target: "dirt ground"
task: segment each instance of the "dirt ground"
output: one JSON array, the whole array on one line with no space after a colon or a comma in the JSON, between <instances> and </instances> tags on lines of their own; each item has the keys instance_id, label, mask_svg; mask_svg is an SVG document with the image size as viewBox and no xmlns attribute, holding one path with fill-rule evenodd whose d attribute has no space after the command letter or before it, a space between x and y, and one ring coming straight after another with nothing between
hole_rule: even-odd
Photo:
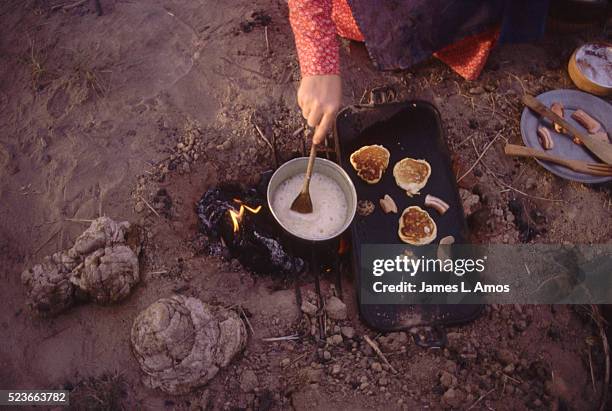
<instances>
[{"instance_id":1,"label":"dirt ground","mask_svg":"<svg viewBox=\"0 0 612 411\"><path fill-rule=\"evenodd\" d=\"M7 0L0 4L0 269L1 280L0 388L72 388L75 408L124 409L470 409L597 409L602 392L603 355L596 328L583 307L549 306L491 306L477 322L450 330L448 348L428 351L413 344L410 332L381 336L359 323L352 276L342 278L349 319L329 324L330 335L345 335L320 348L308 335L296 341L264 342L261 338L288 335L310 329L296 304L293 288L281 279L251 275L238 264L203 255L194 204L206 189L224 181L256 182L261 172L273 168L272 153L255 128L275 140L281 162L302 152L303 122L294 99L300 75L284 0L266 0L221 2L157 0L143 1L102 0L104 14L98 17L92 2L62 8L61 0ZM570 33L550 32L540 44L501 47L495 51L479 81L467 83L436 60L402 73L378 73L372 66L362 45L343 41L344 104L357 104L367 90L386 85L394 90L398 99L421 99L434 103L441 112L458 176L469 168L493 139L497 139L461 185L480 197L479 208L468 220L475 243L608 243L612 238L610 186L590 186L564 181L546 172L533 161L504 157L503 143L519 141L520 94L572 87L565 65L574 48L586 40L611 36L599 25ZM129 344L130 327L137 313L157 299L177 292L227 307L240 302L252 325L247 349L206 386L186 396L172 397L145 387ZM81 222L102 215L143 225L146 235L141 283L127 300L115 306L81 305L54 319L34 318L25 308L20 272L55 251L66 248L88 225ZM362 338L365 334L378 340L397 374L379 360ZM305 278L302 291L308 296L313 283ZM324 292L329 296L332 279L324 279Z\"/></svg>"}]
</instances>

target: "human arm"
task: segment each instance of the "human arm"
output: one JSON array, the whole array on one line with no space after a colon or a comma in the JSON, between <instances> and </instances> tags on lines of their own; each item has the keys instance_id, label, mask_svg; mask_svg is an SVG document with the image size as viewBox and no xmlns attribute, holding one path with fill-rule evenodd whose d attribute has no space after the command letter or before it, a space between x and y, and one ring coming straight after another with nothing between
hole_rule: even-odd
<instances>
[{"instance_id":1,"label":"human arm","mask_svg":"<svg viewBox=\"0 0 612 411\"><path fill-rule=\"evenodd\" d=\"M332 19L332 0L289 0L290 21L294 33L302 77L297 95L298 104L309 126L315 128L313 143L320 144L332 127L336 114L340 107L342 95L339 60L339 52L335 25Z\"/></svg>"}]
</instances>

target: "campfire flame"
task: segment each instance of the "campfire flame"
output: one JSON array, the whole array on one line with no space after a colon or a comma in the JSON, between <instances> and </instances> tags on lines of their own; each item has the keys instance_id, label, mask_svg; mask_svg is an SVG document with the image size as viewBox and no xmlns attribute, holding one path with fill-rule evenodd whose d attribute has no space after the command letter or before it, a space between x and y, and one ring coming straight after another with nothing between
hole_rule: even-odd
<instances>
[{"instance_id":1,"label":"campfire flame","mask_svg":"<svg viewBox=\"0 0 612 411\"><path fill-rule=\"evenodd\" d=\"M255 208L250 207L242 203L242 201L238 199L234 199L234 202L241 205L238 212L234 210L228 210L233 224L233 232L235 233L239 231L240 226L239 224L242 220L244 216L245 210L250 212L256 214L260 211L262 207L261 205Z\"/></svg>"}]
</instances>

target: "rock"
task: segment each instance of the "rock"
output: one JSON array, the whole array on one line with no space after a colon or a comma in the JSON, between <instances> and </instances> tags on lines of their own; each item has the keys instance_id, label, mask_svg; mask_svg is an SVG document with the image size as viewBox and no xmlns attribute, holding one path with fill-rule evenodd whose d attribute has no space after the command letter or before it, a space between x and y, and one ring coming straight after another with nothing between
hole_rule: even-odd
<instances>
[{"instance_id":1,"label":"rock","mask_svg":"<svg viewBox=\"0 0 612 411\"><path fill-rule=\"evenodd\" d=\"M372 370L376 372L382 372L383 369L381 364L378 362L373 362L371 366Z\"/></svg>"},{"instance_id":2,"label":"rock","mask_svg":"<svg viewBox=\"0 0 612 411\"><path fill-rule=\"evenodd\" d=\"M259 383L257 376L252 370L248 369L243 371L240 377L240 387L243 392L252 392L258 387Z\"/></svg>"},{"instance_id":3,"label":"rock","mask_svg":"<svg viewBox=\"0 0 612 411\"><path fill-rule=\"evenodd\" d=\"M331 343L334 345L338 345L342 344L343 340L342 336L340 334L336 334L331 337Z\"/></svg>"},{"instance_id":4,"label":"rock","mask_svg":"<svg viewBox=\"0 0 612 411\"><path fill-rule=\"evenodd\" d=\"M247 339L246 329L242 321L236 313L230 310L214 310L196 298L175 295L169 298L162 298L152 304L138 315L134 321L131 331L131 339L132 351L144 375L143 380L149 387L158 388L169 394L176 395L185 394L205 384L217 374L220 368L227 366L235 355L244 349Z\"/></svg>"},{"instance_id":5,"label":"rock","mask_svg":"<svg viewBox=\"0 0 612 411\"><path fill-rule=\"evenodd\" d=\"M338 364L334 364L331 371L332 375L336 375L340 373L341 371L341 366Z\"/></svg>"},{"instance_id":6,"label":"rock","mask_svg":"<svg viewBox=\"0 0 612 411\"><path fill-rule=\"evenodd\" d=\"M469 94L474 95L479 95L484 93L485 91L485 89L481 86L475 86L477 87L473 87L468 90Z\"/></svg>"},{"instance_id":7,"label":"rock","mask_svg":"<svg viewBox=\"0 0 612 411\"><path fill-rule=\"evenodd\" d=\"M515 354L510 351L511 350L505 349L498 349L496 355L497 353L497 358L503 365L507 365L515 363L518 360Z\"/></svg>"},{"instance_id":8,"label":"rock","mask_svg":"<svg viewBox=\"0 0 612 411\"><path fill-rule=\"evenodd\" d=\"M329 317L334 320L345 320L347 317L347 310L346 305L338 298L332 295L327 301L325 307L326 312Z\"/></svg>"},{"instance_id":9,"label":"rock","mask_svg":"<svg viewBox=\"0 0 612 411\"><path fill-rule=\"evenodd\" d=\"M231 138L229 138L222 143L216 146L217 151L218 150L222 150L223 151L231 149L233 144Z\"/></svg>"},{"instance_id":10,"label":"rock","mask_svg":"<svg viewBox=\"0 0 612 411\"><path fill-rule=\"evenodd\" d=\"M493 83L490 83L486 85L485 84L484 89L488 92L492 92L496 90L497 90L497 85Z\"/></svg>"},{"instance_id":11,"label":"rock","mask_svg":"<svg viewBox=\"0 0 612 411\"><path fill-rule=\"evenodd\" d=\"M462 204L466 218L472 214L476 211L481 208L480 200L479 196L463 188L459 188L459 193L461 198Z\"/></svg>"},{"instance_id":12,"label":"rock","mask_svg":"<svg viewBox=\"0 0 612 411\"><path fill-rule=\"evenodd\" d=\"M355 335L355 331L353 327L347 326L343 327L341 327L341 334L348 339L352 339Z\"/></svg>"},{"instance_id":13,"label":"rock","mask_svg":"<svg viewBox=\"0 0 612 411\"><path fill-rule=\"evenodd\" d=\"M327 361L331 360L332 356L330 352L326 350L323 353L323 358L326 362Z\"/></svg>"},{"instance_id":14,"label":"rock","mask_svg":"<svg viewBox=\"0 0 612 411\"><path fill-rule=\"evenodd\" d=\"M449 388L443 395L441 400L443 406L449 408L460 408L463 403L464 399L464 395L462 391L453 388Z\"/></svg>"},{"instance_id":15,"label":"rock","mask_svg":"<svg viewBox=\"0 0 612 411\"><path fill-rule=\"evenodd\" d=\"M382 351L385 352L391 352L400 351L408 342L408 335L404 332L394 332L387 335L379 337L378 342Z\"/></svg>"},{"instance_id":16,"label":"rock","mask_svg":"<svg viewBox=\"0 0 612 411\"><path fill-rule=\"evenodd\" d=\"M289 358L285 358L280 362L280 366L284 368L289 366L290 364L290 360Z\"/></svg>"},{"instance_id":17,"label":"rock","mask_svg":"<svg viewBox=\"0 0 612 411\"><path fill-rule=\"evenodd\" d=\"M310 316L315 316L317 311L317 307L313 304L308 301L304 300L302 303L301 307L301 311Z\"/></svg>"},{"instance_id":18,"label":"rock","mask_svg":"<svg viewBox=\"0 0 612 411\"><path fill-rule=\"evenodd\" d=\"M446 371L443 371L440 377L440 382L443 387L447 389L451 388L456 386L458 381L456 377L450 373Z\"/></svg>"}]
</instances>

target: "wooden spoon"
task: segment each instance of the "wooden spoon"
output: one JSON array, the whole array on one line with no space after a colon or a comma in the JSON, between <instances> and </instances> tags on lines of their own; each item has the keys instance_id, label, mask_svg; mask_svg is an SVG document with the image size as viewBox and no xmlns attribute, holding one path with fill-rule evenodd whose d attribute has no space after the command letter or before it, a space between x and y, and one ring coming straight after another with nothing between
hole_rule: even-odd
<instances>
[{"instance_id":1,"label":"wooden spoon","mask_svg":"<svg viewBox=\"0 0 612 411\"><path fill-rule=\"evenodd\" d=\"M313 167L316 156L316 145L312 144L310 153L304 182L301 191L298 195L293 202L291 206L291 210L304 214L313 213L313 208L312 203L309 191L309 186L313 170Z\"/></svg>"}]
</instances>

